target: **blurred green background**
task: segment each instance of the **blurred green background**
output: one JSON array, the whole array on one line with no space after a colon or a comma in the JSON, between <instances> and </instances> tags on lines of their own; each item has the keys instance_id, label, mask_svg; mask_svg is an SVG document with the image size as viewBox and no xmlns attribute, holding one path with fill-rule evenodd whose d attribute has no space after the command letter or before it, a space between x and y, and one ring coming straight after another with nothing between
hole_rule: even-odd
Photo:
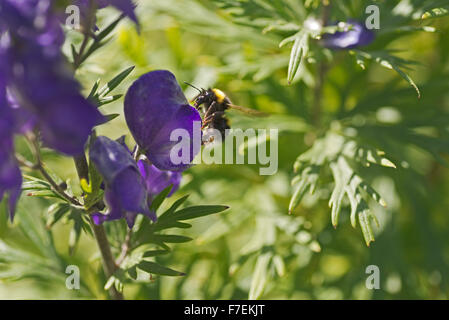
<instances>
[{"instance_id":1,"label":"blurred green background","mask_svg":"<svg viewBox=\"0 0 449 320\"><path fill-rule=\"evenodd\" d=\"M185 194L190 194L188 204L225 204L232 207L224 213L200 219L182 233L195 239L190 243L175 245L172 253L159 259L163 264L187 273L184 277L158 277L125 286L125 296L131 299L447 299L449 295L448 263L449 259L449 171L439 162L423 148L403 143L393 135L384 138L387 131L374 131L371 136L386 140L391 150L400 149L403 156L397 169L385 169L375 166L363 170L363 175L388 203L387 209L375 203L369 205L381 223L374 231L376 240L367 248L359 227L353 229L349 222L349 203L344 202L338 228L332 227L328 202L332 189L332 180L325 176L315 194L307 194L297 209L288 214L294 163L297 156L310 148L316 138L338 121L358 120L394 128L422 122L415 130L434 136L447 129L449 117L449 18L445 17L430 22L439 32L400 32L377 38L373 48L397 50L400 57L420 62L409 73L421 89L422 98L397 74L373 62L364 71L347 51L333 52L321 49L318 41L311 41L312 50L291 85L287 85L287 70L291 47L278 48L284 36L278 33L262 33L263 28L236 22L227 10L220 7L217 1L171 0L140 0L137 10L142 29L139 35L130 21L122 21L108 44L87 60L77 74L87 93L98 78L104 83L125 68L135 64L136 69L115 92L123 94L135 78L150 70L167 69L173 72L190 99L196 92L182 83L186 81L202 87L218 87L228 94L234 103L271 113L270 117L261 119L243 117L236 113L230 113L232 127L251 128L279 128L279 170L274 176L259 176L257 165L198 165L184 173L182 187L164 205L168 205ZM13 225L6 221L6 213L0 213L0 299L30 298L55 299L106 298L96 242L89 236L83 233L73 255L69 255L68 244L71 236L71 224L58 223L50 231L45 228L46 212L52 202L47 199L37 199L24 195L20 201L17 218ZM119 117L99 129L99 133L115 139L125 134L129 145L133 143L123 116L123 99L101 108L106 113L120 113ZM72 160L47 151L45 163L62 178L71 180L77 193L77 179ZM362 18L368 1L343 1L332 7L332 19ZM320 93L322 110L320 127L312 125L319 61L326 61L328 69ZM401 1L377 1L386 8L381 13L381 26L421 24L394 17L390 8ZM81 290L66 290L64 267L70 264L78 265L81 271ZM368 265L377 265L380 270L380 290L370 290L365 287ZM104 26L119 14L113 9L100 10L98 26ZM67 53L71 42L80 43L81 35L69 30L66 43ZM448 140L442 139L440 150L449 150ZM316 10L311 0L305 10ZM26 148L18 149L26 154Z\"/></svg>"}]
</instances>

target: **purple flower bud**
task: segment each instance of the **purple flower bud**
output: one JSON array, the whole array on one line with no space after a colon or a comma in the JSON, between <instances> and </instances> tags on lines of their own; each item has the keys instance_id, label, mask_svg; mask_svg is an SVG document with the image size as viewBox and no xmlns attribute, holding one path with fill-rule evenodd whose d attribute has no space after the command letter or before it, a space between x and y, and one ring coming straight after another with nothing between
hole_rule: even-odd
<instances>
[{"instance_id":1,"label":"purple flower bud","mask_svg":"<svg viewBox=\"0 0 449 320\"><path fill-rule=\"evenodd\" d=\"M125 97L124 107L125 117L129 128L135 140L143 152L155 167L161 170L181 171L187 169L200 148L201 139L200 124L194 135L194 122L201 123L201 118L199 112L189 104L174 76L171 72L164 70L157 70L145 74L135 81L128 91ZM190 138L190 145L189 154L180 156L189 160L181 163L175 163L171 158L172 148L179 142L170 140L172 132L177 129L183 129ZM198 136L198 143L193 139Z\"/></svg>"},{"instance_id":2,"label":"purple flower bud","mask_svg":"<svg viewBox=\"0 0 449 320\"><path fill-rule=\"evenodd\" d=\"M140 173L135 161L127 149L118 142L112 140L106 137L101 136L96 139L90 150L90 157L97 169L104 179L105 187L105 201L108 207L108 211L105 215L98 213L93 215L94 222L98 224L107 221L125 218L130 228L134 225L135 217L140 213L147 215L154 221L156 220L156 215L148 209L148 197L145 182Z\"/></svg>"},{"instance_id":3,"label":"purple flower bud","mask_svg":"<svg viewBox=\"0 0 449 320\"><path fill-rule=\"evenodd\" d=\"M347 22L353 27L349 28L348 26L346 31L339 31L333 34L326 34L323 38L324 46L328 48L335 49L351 49L356 47L365 46L369 44L374 40L375 36L374 32L366 28L364 24L351 20Z\"/></svg>"}]
</instances>

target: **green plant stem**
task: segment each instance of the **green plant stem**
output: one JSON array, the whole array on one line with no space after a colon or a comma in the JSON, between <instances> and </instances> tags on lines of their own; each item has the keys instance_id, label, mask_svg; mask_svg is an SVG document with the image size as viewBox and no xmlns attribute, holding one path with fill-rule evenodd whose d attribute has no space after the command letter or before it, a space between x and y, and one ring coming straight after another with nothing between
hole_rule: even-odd
<instances>
[{"instance_id":1,"label":"green plant stem","mask_svg":"<svg viewBox=\"0 0 449 320\"><path fill-rule=\"evenodd\" d=\"M116 261L116 264L119 266L124 261L128 254L131 249L131 245L132 229L128 229L124 242L122 243L121 252L119 256Z\"/></svg>"},{"instance_id":2,"label":"green plant stem","mask_svg":"<svg viewBox=\"0 0 449 320\"><path fill-rule=\"evenodd\" d=\"M115 262L105 230L103 225L96 225L90 216L90 222L94 235L96 241L101 253L102 259L103 268L106 276L108 278L112 276L118 268ZM84 153L74 158L75 164L77 171L79 179L86 179L88 182L88 175L89 177L87 160ZM109 290L110 295L113 299L118 300L123 300L124 298L123 294L118 291L113 285Z\"/></svg>"},{"instance_id":3,"label":"green plant stem","mask_svg":"<svg viewBox=\"0 0 449 320\"><path fill-rule=\"evenodd\" d=\"M83 62L84 61L86 57L84 57L84 52L87 47L90 37L92 28L94 24L95 18L96 6L94 2L95 1L90 0L89 5L90 8L89 13L87 17L87 23L83 32L84 33L84 37L82 43L78 52L74 58L73 64L74 70L77 70Z\"/></svg>"},{"instance_id":4,"label":"green plant stem","mask_svg":"<svg viewBox=\"0 0 449 320\"><path fill-rule=\"evenodd\" d=\"M326 75L328 70L328 66L325 61L321 60L318 64L317 71L316 83L314 91L313 105L312 114L312 122L315 127L318 128L320 127L322 118L322 100L323 88L325 80ZM331 6L329 1L325 0L323 2L323 6L321 20L321 25L326 26L329 19Z\"/></svg>"},{"instance_id":5,"label":"green plant stem","mask_svg":"<svg viewBox=\"0 0 449 320\"><path fill-rule=\"evenodd\" d=\"M114 260L104 227L101 225L96 225L90 216L90 223L96 240L101 253L103 263L103 267L106 277L108 278L112 276L118 268ZM113 285L109 290L110 296L115 300L124 300L123 294L118 291Z\"/></svg>"},{"instance_id":6,"label":"green plant stem","mask_svg":"<svg viewBox=\"0 0 449 320\"><path fill-rule=\"evenodd\" d=\"M42 161L39 144L35 134L30 133L26 135L26 140L28 143L30 150L33 155L35 159L35 164L31 163L25 159L19 156L16 158L20 165L25 166L33 170L37 170L41 173L45 180L49 182L52 187L53 191L69 202L73 205L77 207L84 207L75 197L69 195L65 191L51 176L46 170Z\"/></svg>"},{"instance_id":7,"label":"green plant stem","mask_svg":"<svg viewBox=\"0 0 449 320\"><path fill-rule=\"evenodd\" d=\"M93 222L92 217L89 217L90 223L98 246L101 254L103 267L106 277L109 278L114 274L118 267L115 262L107 236L103 225L97 225ZM87 47L90 37L91 31L94 21L96 7L93 1L90 1L90 10L86 30L84 30L84 36L83 41L78 52L74 58L74 70L76 71L87 57L84 53ZM83 179L89 182L89 166L85 154L83 153L80 155L73 158L80 182ZM113 285L109 290L109 293L112 298L116 300L123 300L124 298L123 294L118 291Z\"/></svg>"}]
</instances>

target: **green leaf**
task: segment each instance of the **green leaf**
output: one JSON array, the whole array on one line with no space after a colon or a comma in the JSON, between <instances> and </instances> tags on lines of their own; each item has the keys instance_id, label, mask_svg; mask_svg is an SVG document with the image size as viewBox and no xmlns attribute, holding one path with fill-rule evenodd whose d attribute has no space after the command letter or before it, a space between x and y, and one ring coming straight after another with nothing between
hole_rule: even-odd
<instances>
[{"instance_id":1,"label":"green leaf","mask_svg":"<svg viewBox=\"0 0 449 320\"><path fill-rule=\"evenodd\" d=\"M149 250L151 251L146 251L143 255L144 258L152 257L156 256L163 255L170 253L170 251L164 250Z\"/></svg>"},{"instance_id":2,"label":"green leaf","mask_svg":"<svg viewBox=\"0 0 449 320\"><path fill-rule=\"evenodd\" d=\"M113 120L119 116L121 115L119 114L115 114L117 113L113 114L104 115L105 119L105 122L104 120L103 124Z\"/></svg>"},{"instance_id":3,"label":"green leaf","mask_svg":"<svg viewBox=\"0 0 449 320\"><path fill-rule=\"evenodd\" d=\"M153 200L150 206L150 210L156 212L159 208L160 206L167 197L173 187L173 185L169 185L156 196Z\"/></svg>"},{"instance_id":4,"label":"green leaf","mask_svg":"<svg viewBox=\"0 0 449 320\"><path fill-rule=\"evenodd\" d=\"M422 20L433 18L438 18L449 15L449 7L445 8L446 7L439 7L441 8L436 8L426 11L421 17Z\"/></svg>"},{"instance_id":5,"label":"green leaf","mask_svg":"<svg viewBox=\"0 0 449 320\"><path fill-rule=\"evenodd\" d=\"M383 153L367 146L361 146L351 139L332 132L329 132L326 136L320 139L316 140L312 148L300 155L294 165L295 170L300 172L293 178L294 190L290 203L289 209L293 210L299 203L307 190L315 188L317 181L320 177L319 167L329 166L331 171L334 182L334 187L329 200L329 205L331 208L331 220L334 227L338 225L338 220L345 194L348 197L351 208L351 215L350 217L352 226L356 227L357 216L362 220L363 226L361 225L362 231L367 245L374 240L370 222L373 221L378 224L376 217L370 211L364 197L369 196L381 205L386 206L385 202L379 194L360 177L349 163L354 164L360 163L365 166L370 163L374 163L385 166L391 167L395 167L393 163L384 157ZM317 169L313 170L314 165Z\"/></svg>"},{"instance_id":6,"label":"green leaf","mask_svg":"<svg viewBox=\"0 0 449 320\"><path fill-rule=\"evenodd\" d=\"M218 213L228 209L230 207L223 205L201 205L199 206L195 206L184 208L176 212L172 217L177 220L188 220L197 218L209 215Z\"/></svg>"},{"instance_id":7,"label":"green leaf","mask_svg":"<svg viewBox=\"0 0 449 320\"><path fill-rule=\"evenodd\" d=\"M79 241L81 235L82 227L82 222L80 221L81 217L74 219L72 228L71 229L69 235L69 239L68 243L69 249L69 255L73 255L75 251Z\"/></svg>"},{"instance_id":8,"label":"green leaf","mask_svg":"<svg viewBox=\"0 0 449 320\"><path fill-rule=\"evenodd\" d=\"M175 243L183 243L188 242L193 240L192 238L184 236L178 235L163 235L158 234L154 235L154 240L158 242Z\"/></svg>"},{"instance_id":9,"label":"green leaf","mask_svg":"<svg viewBox=\"0 0 449 320\"><path fill-rule=\"evenodd\" d=\"M293 182L294 186L292 198L291 198L288 209L290 213L297 207L308 190L312 193L314 192L319 177L321 166L315 165L310 165L302 170L301 174L296 176Z\"/></svg>"},{"instance_id":10,"label":"green leaf","mask_svg":"<svg viewBox=\"0 0 449 320\"><path fill-rule=\"evenodd\" d=\"M249 294L249 300L255 300L259 299L262 295L265 287L268 280L268 270L270 262L272 258L272 252L267 252L258 256L256 264L251 283Z\"/></svg>"},{"instance_id":11,"label":"green leaf","mask_svg":"<svg viewBox=\"0 0 449 320\"><path fill-rule=\"evenodd\" d=\"M154 262L146 261L141 261L136 267L145 272L152 274L167 276L183 276L186 274L161 265Z\"/></svg>"},{"instance_id":12,"label":"green leaf","mask_svg":"<svg viewBox=\"0 0 449 320\"><path fill-rule=\"evenodd\" d=\"M70 204L64 203L54 203L48 208L47 213L47 217L46 228L50 228L63 217L66 213L70 212L71 208Z\"/></svg>"},{"instance_id":13,"label":"green leaf","mask_svg":"<svg viewBox=\"0 0 449 320\"><path fill-rule=\"evenodd\" d=\"M190 228L193 226L190 224L184 223L177 221L170 221L165 220L167 221L157 221L153 226L153 231L158 231L171 228L178 228L185 229Z\"/></svg>"},{"instance_id":14,"label":"green leaf","mask_svg":"<svg viewBox=\"0 0 449 320\"><path fill-rule=\"evenodd\" d=\"M173 214L179 206L180 206L186 201L189 196L190 195L186 195L182 197L174 202L172 206L161 215L158 219L165 219Z\"/></svg>"},{"instance_id":15,"label":"green leaf","mask_svg":"<svg viewBox=\"0 0 449 320\"><path fill-rule=\"evenodd\" d=\"M97 105L100 107L111 103L118 100L119 99L124 95L120 94L117 94L119 95L108 96L100 99L100 100Z\"/></svg>"},{"instance_id":16,"label":"green leaf","mask_svg":"<svg viewBox=\"0 0 449 320\"><path fill-rule=\"evenodd\" d=\"M341 204L345 193L345 187L348 182L348 178L349 178L345 172L343 172L342 168L339 163L331 162L330 166L334 179L335 185L329 201L329 205L331 208L331 218L332 224L335 228L338 224L338 219L341 208ZM339 160L343 158L340 157Z\"/></svg>"},{"instance_id":17,"label":"green leaf","mask_svg":"<svg viewBox=\"0 0 449 320\"><path fill-rule=\"evenodd\" d=\"M92 88L87 98L87 99L91 100L96 96L97 90L99 86L100 82L100 79L97 79Z\"/></svg>"},{"instance_id":18,"label":"green leaf","mask_svg":"<svg viewBox=\"0 0 449 320\"><path fill-rule=\"evenodd\" d=\"M303 59L307 54L309 49L308 44L309 34L305 29L300 31L296 34L294 43L291 51L289 64L288 69L288 73L287 80L289 85L294 78L298 70Z\"/></svg>"},{"instance_id":19,"label":"green leaf","mask_svg":"<svg viewBox=\"0 0 449 320\"><path fill-rule=\"evenodd\" d=\"M124 18L124 15L120 15L119 17L115 19L115 20L102 30L96 35L96 41L100 41L107 37L116 27L120 21Z\"/></svg>"},{"instance_id":20,"label":"green leaf","mask_svg":"<svg viewBox=\"0 0 449 320\"><path fill-rule=\"evenodd\" d=\"M135 266L127 270L128 274L132 279L136 280L137 278L137 267Z\"/></svg>"},{"instance_id":21,"label":"green leaf","mask_svg":"<svg viewBox=\"0 0 449 320\"><path fill-rule=\"evenodd\" d=\"M379 51L377 52L366 52L358 50L353 50L356 54L357 59L358 63L364 66L364 62L359 62L360 59L368 59L373 60L381 66L391 70L395 71L414 88L417 93L419 99L421 95L419 88L410 76L401 69L409 65L416 64L414 61L408 61L395 56L390 55L388 52Z\"/></svg>"},{"instance_id":22,"label":"green leaf","mask_svg":"<svg viewBox=\"0 0 449 320\"><path fill-rule=\"evenodd\" d=\"M117 87L130 73L134 70L135 66L131 66L126 69L117 75L104 86L98 91L98 95L99 97L103 97L107 95Z\"/></svg>"}]
</instances>

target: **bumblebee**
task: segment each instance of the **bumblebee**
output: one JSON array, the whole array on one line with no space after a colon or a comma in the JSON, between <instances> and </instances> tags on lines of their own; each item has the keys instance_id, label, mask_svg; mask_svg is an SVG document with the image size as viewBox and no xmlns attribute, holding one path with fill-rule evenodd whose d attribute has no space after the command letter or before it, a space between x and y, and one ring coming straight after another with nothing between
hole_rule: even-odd
<instances>
[{"instance_id":1,"label":"bumblebee","mask_svg":"<svg viewBox=\"0 0 449 320\"><path fill-rule=\"evenodd\" d=\"M185 83L199 91L199 93L193 100L194 107L198 109L202 106L203 118L202 131L209 128L218 130L221 134L223 141L225 137L226 129L230 129L229 120L226 115L225 111L229 109L237 110L249 116L267 116L266 114L253 109L248 108L232 104L232 103L228 96L222 91L215 88L203 89L199 89L191 84Z\"/></svg>"}]
</instances>

